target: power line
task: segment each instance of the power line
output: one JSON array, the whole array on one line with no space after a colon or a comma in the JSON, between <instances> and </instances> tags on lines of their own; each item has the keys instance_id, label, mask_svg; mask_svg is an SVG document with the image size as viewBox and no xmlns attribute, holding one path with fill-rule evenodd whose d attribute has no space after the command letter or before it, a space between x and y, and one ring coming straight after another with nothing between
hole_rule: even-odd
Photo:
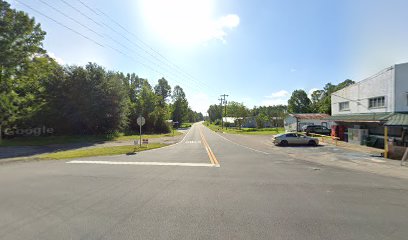
<instances>
[{"instance_id":1,"label":"power line","mask_svg":"<svg viewBox=\"0 0 408 240\"><path fill-rule=\"evenodd\" d=\"M195 79L191 74L187 73L178 66L177 65L173 63L168 59L157 51L155 50L146 43L135 34L126 29L125 27L116 21L107 14L96 7L94 11L94 9L85 3L81 0L76 0L79 2L88 9L98 16L100 16L101 15L97 13L97 11L103 15L108 19L119 27L126 32L134 36L136 39L138 41L165 60L167 62L164 62L160 59L148 52L144 49L143 50L150 55L161 62L171 67L175 68L180 72L195 82L201 85L203 85L212 90L212 87L209 86L205 83ZM141 49L140 45L138 45ZM65 0L60 0L63 1Z\"/></svg>"},{"instance_id":2,"label":"power line","mask_svg":"<svg viewBox=\"0 0 408 240\"><path fill-rule=\"evenodd\" d=\"M100 34L87 26L83 24L79 21L65 13L51 5L46 2L42 0L38 0L41 2L51 8L55 11L59 13L73 21L78 24L90 31L94 33L103 38L103 36L104 35Z\"/></svg>"},{"instance_id":3,"label":"power line","mask_svg":"<svg viewBox=\"0 0 408 240\"><path fill-rule=\"evenodd\" d=\"M110 39L114 42L127 49L133 52L139 56L143 59L146 60L160 68L162 68L156 63L155 63L149 59L143 58L143 56L139 53L128 47L123 44L110 36L111 35L105 34L101 34L95 31L89 27L83 24L77 20L71 17L55 7L42 0L38 0L41 2L51 8L55 11L66 17L71 20L85 28L90 31L94 33L103 38L105 36ZM183 84L181 82L176 79L173 79L177 82L181 84ZM154 72L156 72L163 75L167 75L156 71ZM151 70L152 68L142 63L143 65L149 67ZM199 88L196 88L196 90L199 90ZM137 62L141 63L140 61Z\"/></svg>"},{"instance_id":4,"label":"power line","mask_svg":"<svg viewBox=\"0 0 408 240\"><path fill-rule=\"evenodd\" d=\"M69 30L82 37L101 47L105 48L109 48L127 57L136 62L141 64L146 67L159 74L164 75L166 75L160 72L146 64L137 60L123 52L118 49L107 44L103 44L91 38L72 28L64 24L59 21L52 18L38 10L34 8L29 5L22 2L18 0L14 0L24 6L28 8L46 18ZM177 82L179 81L175 79Z\"/></svg>"},{"instance_id":5,"label":"power line","mask_svg":"<svg viewBox=\"0 0 408 240\"><path fill-rule=\"evenodd\" d=\"M160 53L154 49L142 40L135 34L129 31L119 23L112 18L108 15L99 9L97 7L97 11L98 11L105 16L114 23L126 32L132 35L136 38L136 40L140 42L146 47L150 49L150 50L158 55L163 58L166 62L163 62L166 64L172 67L174 67L176 68L182 73L193 80L194 81L200 84L202 84L210 88L208 85L203 82L201 82L198 80L197 80L189 74L187 73L178 66L172 62ZM81 0L77 0L79 1L86 6Z\"/></svg>"},{"instance_id":6,"label":"power line","mask_svg":"<svg viewBox=\"0 0 408 240\"><path fill-rule=\"evenodd\" d=\"M119 35L130 43L142 50L157 60L165 64L170 67L170 70L172 70L171 66L170 66L146 50L141 46L139 44L135 43L126 36L117 31L106 23L102 22L102 24L96 21L91 17L90 17L79 9L71 4L64 0L59 0L62 2L66 5L79 13L79 14L88 19L99 26L103 28L105 27ZM99 16L99 14L89 6L82 1L78 1L87 8L94 13ZM98 9L99 13L100 12L106 16L112 21L117 24L121 25L115 21L106 14ZM120 43L115 40L111 37L108 37L111 39L115 42L119 44L123 47L123 44ZM200 91L200 89L196 88L196 90ZM120 27L124 29L127 31L124 27ZM151 62L156 65L158 64L156 64L149 60ZM137 53L140 57L141 55ZM201 84L197 82L200 86ZM126 45L125 48L127 48ZM192 85L189 86L192 87Z\"/></svg>"},{"instance_id":7,"label":"power line","mask_svg":"<svg viewBox=\"0 0 408 240\"><path fill-rule=\"evenodd\" d=\"M116 40L109 35L105 34L101 34L97 32L68 15L63 12L55 7L49 4L43 0L38 0L41 2L51 8L55 11L66 17L71 20L85 28L90 31L94 33L103 38L106 38L103 36L105 36L110 39L114 42L127 49L133 52L139 56L143 58L143 56L137 52L132 49L131 49L124 45L120 42ZM156 65L158 65L148 59L144 59Z\"/></svg>"}]
</instances>

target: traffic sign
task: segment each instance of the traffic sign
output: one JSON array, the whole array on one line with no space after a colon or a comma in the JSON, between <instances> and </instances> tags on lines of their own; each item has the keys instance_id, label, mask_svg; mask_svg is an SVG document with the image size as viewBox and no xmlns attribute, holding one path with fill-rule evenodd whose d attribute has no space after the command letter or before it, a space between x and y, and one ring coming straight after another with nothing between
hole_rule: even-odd
<instances>
[{"instance_id":1,"label":"traffic sign","mask_svg":"<svg viewBox=\"0 0 408 240\"><path fill-rule=\"evenodd\" d=\"M141 116L137 118L137 123L139 126L143 126L145 123L145 118Z\"/></svg>"}]
</instances>

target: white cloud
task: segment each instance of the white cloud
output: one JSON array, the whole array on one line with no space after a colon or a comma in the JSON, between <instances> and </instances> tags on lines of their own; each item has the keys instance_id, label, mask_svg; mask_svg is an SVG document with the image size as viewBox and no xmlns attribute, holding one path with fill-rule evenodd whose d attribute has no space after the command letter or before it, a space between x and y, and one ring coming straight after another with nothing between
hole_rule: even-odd
<instances>
[{"instance_id":1,"label":"white cloud","mask_svg":"<svg viewBox=\"0 0 408 240\"><path fill-rule=\"evenodd\" d=\"M47 52L48 56L52 58L58 63L62 65L66 63L64 61L63 59L58 57L52 52Z\"/></svg>"},{"instance_id":2,"label":"white cloud","mask_svg":"<svg viewBox=\"0 0 408 240\"><path fill-rule=\"evenodd\" d=\"M239 16L235 14L227 14L216 17L214 17L216 7L215 6L217 2L214 0L175 0L171 1L165 0L146 0L140 2L140 9L144 19L150 30L157 34L167 42L171 42L175 44L191 44L204 43L211 40L219 40L226 44L226 38L228 31L238 26L240 22Z\"/></svg>"},{"instance_id":3,"label":"white cloud","mask_svg":"<svg viewBox=\"0 0 408 240\"><path fill-rule=\"evenodd\" d=\"M232 29L238 26L240 22L240 19L238 15L233 14L229 14L227 15L222 17L217 20L215 25L212 30L210 28L209 31L208 36L204 37L209 40L215 38L213 39L218 39L222 41L224 43L226 43L225 37L227 36L226 29L227 28Z\"/></svg>"},{"instance_id":4,"label":"white cloud","mask_svg":"<svg viewBox=\"0 0 408 240\"><path fill-rule=\"evenodd\" d=\"M278 105L287 105L287 102L289 98L290 94L288 91L284 90L280 90L280 91L275 92L268 96L265 96L261 103L261 105L265 106Z\"/></svg>"},{"instance_id":5,"label":"white cloud","mask_svg":"<svg viewBox=\"0 0 408 240\"><path fill-rule=\"evenodd\" d=\"M280 90L280 91L272 93L270 96L265 96L268 98L276 98L285 97L289 96L289 92L285 90Z\"/></svg>"},{"instance_id":6,"label":"white cloud","mask_svg":"<svg viewBox=\"0 0 408 240\"><path fill-rule=\"evenodd\" d=\"M296 72L298 70L294 68L292 68L291 67L290 72Z\"/></svg>"}]
</instances>

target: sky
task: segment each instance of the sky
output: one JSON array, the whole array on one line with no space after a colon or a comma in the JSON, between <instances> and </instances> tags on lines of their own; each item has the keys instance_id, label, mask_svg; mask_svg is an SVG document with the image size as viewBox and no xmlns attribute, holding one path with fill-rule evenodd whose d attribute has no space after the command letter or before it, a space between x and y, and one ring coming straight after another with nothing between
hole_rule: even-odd
<instances>
[{"instance_id":1,"label":"sky","mask_svg":"<svg viewBox=\"0 0 408 240\"><path fill-rule=\"evenodd\" d=\"M408 62L408 33L406 25L408 21L408 0L255 0L116 0L10 0L12 7L26 12L35 18L47 33L43 46L52 57L62 64L84 65L89 62L95 62L110 70L134 73L148 80L153 86L161 76L166 78L171 86L180 85L185 91L191 108L205 114L209 105L219 103L220 94L228 94L227 101L243 102L247 107L286 104L293 90L302 89L309 93L317 89L322 89L327 82L336 84L347 79L359 81L394 64Z\"/></svg>"}]
</instances>

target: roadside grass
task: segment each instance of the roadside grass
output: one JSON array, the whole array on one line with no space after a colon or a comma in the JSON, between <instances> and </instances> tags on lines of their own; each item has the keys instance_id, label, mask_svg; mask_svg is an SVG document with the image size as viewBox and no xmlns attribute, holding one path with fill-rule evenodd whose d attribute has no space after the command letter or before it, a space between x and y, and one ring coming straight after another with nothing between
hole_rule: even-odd
<instances>
[{"instance_id":1,"label":"roadside grass","mask_svg":"<svg viewBox=\"0 0 408 240\"><path fill-rule=\"evenodd\" d=\"M173 136L173 132L162 134L142 134L142 138L146 138L149 139L154 138L169 137L182 135L184 133L182 133L178 131L174 131L174 135ZM114 139L113 140L119 141L128 140L132 140L139 139L139 135L137 134L138 135L134 134L136 135L121 135L117 137Z\"/></svg>"},{"instance_id":2,"label":"roadside grass","mask_svg":"<svg viewBox=\"0 0 408 240\"><path fill-rule=\"evenodd\" d=\"M235 128L227 128L221 129L221 126L210 124L207 121L204 125L206 126L212 130L218 132L222 132L234 134L238 134L255 135L273 135L278 134L285 133L285 129L283 128L243 128L239 129Z\"/></svg>"},{"instance_id":3,"label":"roadside grass","mask_svg":"<svg viewBox=\"0 0 408 240\"><path fill-rule=\"evenodd\" d=\"M53 136L24 137L19 137L11 139L3 139L0 143L0 147L5 146L41 146L55 144L83 143L93 143L115 141L119 141L134 140L139 139L139 135L134 134L128 135L121 133L116 134L108 135L75 135ZM142 138L148 138L146 139L165 137L172 137L173 133L157 134L142 134ZM182 132L174 131L174 136L182 135Z\"/></svg>"},{"instance_id":4,"label":"roadside grass","mask_svg":"<svg viewBox=\"0 0 408 240\"><path fill-rule=\"evenodd\" d=\"M148 146L144 146L140 147L132 145L122 146L103 147L99 148L90 148L84 149L68 150L51 153L42 154L37 157L38 159L47 160L55 160L64 159L79 158L95 156L119 155L122 154L131 154L137 152L158 148L162 147L167 146L166 144L156 143L148 144Z\"/></svg>"},{"instance_id":5,"label":"roadside grass","mask_svg":"<svg viewBox=\"0 0 408 240\"><path fill-rule=\"evenodd\" d=\"M191 127L193 123L187 122L186 123L182 123L180 127L181 128L187 128Z\"/></svg>"}]
</instances>

